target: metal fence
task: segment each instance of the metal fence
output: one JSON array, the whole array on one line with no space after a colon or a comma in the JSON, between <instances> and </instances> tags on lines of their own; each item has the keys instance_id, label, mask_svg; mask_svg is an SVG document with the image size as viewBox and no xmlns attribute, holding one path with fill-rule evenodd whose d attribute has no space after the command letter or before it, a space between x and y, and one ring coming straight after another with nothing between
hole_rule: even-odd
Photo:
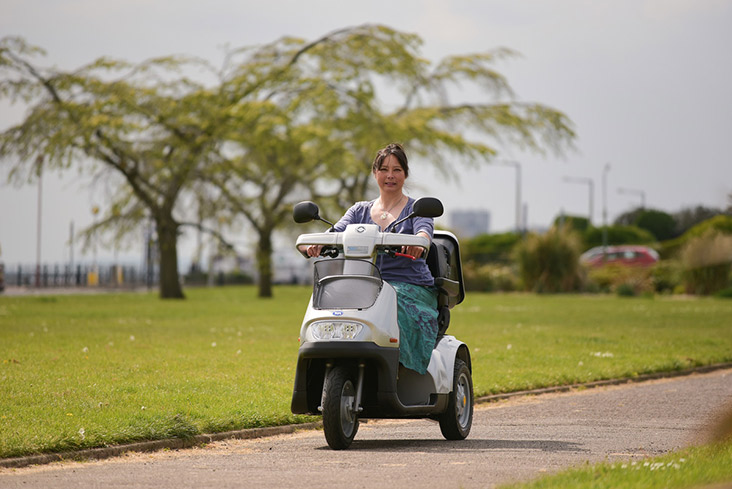
<instances>
[{"instance_id":1,"label":"metal fence","mask_svg":"<svg viewBox=\"0 0 732 489\"><path fill-rule=\"evenodd\" d=\"M28 265L5 266L4 273L5 287L27 287L46 288L69 287L106 287L129 288L145 286L155 286L158 282L158 274L156 269L144 270L134 266L114 265L99 266L79 264L73 266L56 264L52 265L45 264L40 266Z\"/></svg>"},{"instance_id":2,"label":"metal fence","mask_svg":"<svg viewBox=\"0 0 732 489\"><path fill-rule=\"evenodd\" d=\"M0 292L9 287L28 289L59 288L92 288L96 287L116 289L154 288L159 285L159 270L157 266L151 267L142 266L77 264L72 266L68 264L18 265L4 265L0 261ZM181 274L181 281L187 285L198 286L217 286L235 284L250 284L256 282L256 273L250 274L240 271L226 272L219 270L209 273L198 270L192 270L187 274ZM278 284L299 285L312 283L312 272L310 262L299 266L279 264L273 271L273 283Z\"/></svg>"}]
</instances>

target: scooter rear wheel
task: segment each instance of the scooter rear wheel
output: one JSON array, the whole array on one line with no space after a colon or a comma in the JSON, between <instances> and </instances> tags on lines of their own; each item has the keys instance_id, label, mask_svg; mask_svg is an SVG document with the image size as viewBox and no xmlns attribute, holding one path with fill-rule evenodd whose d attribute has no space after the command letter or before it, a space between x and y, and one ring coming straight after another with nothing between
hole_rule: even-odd
<instances>
[{"instance_id":1,"label":"scooter rear wheel","mask_svg":"<svg viewBox=\"0 0 732 489\"><path fill-rule=\"evenodd\" d=\"M446 412L441 416L439 420L441 431L444 437L449 440L460 440L465 439L468 435L472 426L473 410L473 390L472 379L470 371L466 364L461 359L457 358L455 360L453 380L453 389L450 396Z\"/></svg>"},{"instance_id":2,"label":"scooter rear wheel","mask_svg":"<svg viewBox=\"0 0 732 489\"><path fill-rule=\"evenodd\" d=\"M343 367L333 367L326 376L324 384L322 406L324 432L327 443L333 450L340 450L348 448L356 435L359 425L357 407L355 403L356 391L353 378L347 369Z\"/></svg>"}]
</instances>

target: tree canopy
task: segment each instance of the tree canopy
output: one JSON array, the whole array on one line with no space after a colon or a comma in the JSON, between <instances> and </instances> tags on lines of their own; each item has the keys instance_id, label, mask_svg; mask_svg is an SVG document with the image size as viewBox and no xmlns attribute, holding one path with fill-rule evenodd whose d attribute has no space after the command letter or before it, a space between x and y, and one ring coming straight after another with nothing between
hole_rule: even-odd
<instances>
[{"instance_id":1,"label":"tree canopy","mask_svg":"<svg viewBox=\"0 0 732 489\"><path fill-rule=\"evenodd\" d=\"M0 97L29 104L26 119L0 134L0 161L10 167L10 179L20 182L32 180L41 167L64 169L74 167L120 181L99 225L123 234L148 217L154 220L160 248L160 295L164 298L184 297L178 276L177 242L181 227L189 225L216 234L220 226L244 219L258 236L257 253L261 297L271 295L272 234L286 223L293 202L309 198L341 209L365 197L371 184L370 165L374 152L388 142L399 141L413 154L429 160L439 167L451 155L467 163L488 162L508 145L541 152L567 150L574 137L571 121L562 112L540 104L516 101L507 80L493 68L496 61L514 53L506 50L448 57L434 64L420 56L421 38L380 25L364 25L335 31L313 41L286 37L265 45L226 51L223 66L215 67L206 60L183 57L158 58L135 64L102 58L71 72L38 66L34 60L43 51L16 37L0 40ZM463 83L475 84L485 99L453 104L449 94Z\"/></svg>"}]
</instances>

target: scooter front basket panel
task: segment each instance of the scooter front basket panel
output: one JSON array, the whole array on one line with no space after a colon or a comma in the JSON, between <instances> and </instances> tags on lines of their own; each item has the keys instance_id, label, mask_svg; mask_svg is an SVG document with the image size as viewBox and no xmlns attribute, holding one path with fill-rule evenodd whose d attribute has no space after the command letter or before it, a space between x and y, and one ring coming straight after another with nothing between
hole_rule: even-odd
<instances>
[{"instance_id":1,"label":"scooter front basket panel","mask_svg":"<svg viewBox=\"0 0 732 489\"><path fill-rule=\"evenodd\" d=\"M317 309L366 309L373 306L383 286L383 282L378 269L370 262L365 260L343 259L332 259L315 262L314 272L313 307Z\"/></svg>"}]
</instances>

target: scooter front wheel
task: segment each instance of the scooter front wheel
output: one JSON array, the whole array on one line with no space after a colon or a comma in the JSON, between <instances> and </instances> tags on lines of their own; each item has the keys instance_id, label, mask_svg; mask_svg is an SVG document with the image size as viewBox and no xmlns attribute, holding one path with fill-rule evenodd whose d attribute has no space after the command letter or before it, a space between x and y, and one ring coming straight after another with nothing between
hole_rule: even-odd
<instances>
[{"instance_id":1,"label":"scooter front wheel","mask_svg":"<svg viewBox=\"0 0 732 489\"><path fill-rule=\"evenodd\" d=\"M460 440L465 439L468 435L472 426L473 410L473 388L470 370L464 362L460 359L456 357L454 366L453 385L453 389L450 395L447 410L439 419L441 431L444 437L449 440Z\"/></svg>"},{"instance_id":2,"label":"scooter front wheel","mask_svg":"<svg viewBox=\"0 0 732 489\"><path fill-rule=\"evenodd\" d=\"M348 449L355 436L359 426L357 406L355 406L356 390L354 384L353 377L345 367L333 367L327 374L324 382L322 406L324 433L327 443L334 450Z\"/></svg>"}]
</instances>

